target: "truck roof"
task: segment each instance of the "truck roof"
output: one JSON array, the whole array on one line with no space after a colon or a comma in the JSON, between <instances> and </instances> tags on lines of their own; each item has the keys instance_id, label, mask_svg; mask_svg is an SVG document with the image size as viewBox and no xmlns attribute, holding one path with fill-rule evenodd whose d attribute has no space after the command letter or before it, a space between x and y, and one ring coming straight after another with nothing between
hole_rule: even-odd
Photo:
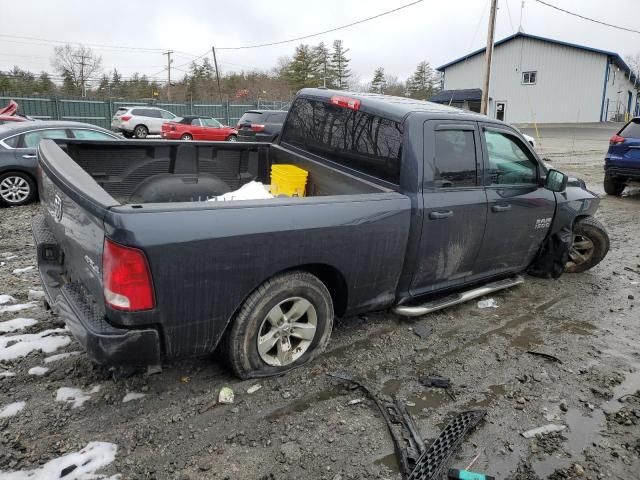
<instances>
[{"instance_id":1,"label":"truck roof","mask_svg":"<svg viewBox=\"0 0 640 480\"><path fill-rule=\"evenodd\" d=\"M334 90L319 88L305 88L297 92L299 96L319 98L320 99L328 99L335 95L345 96L359 100L361 101L360 110L390 118L400 121L410 113L415 112L420 112L431 113L438 116L445 115L455 116L456 119L463 120L486 121L490 120L486 116L476 113L435 103L403 97L392 96L373 93L364 93Z\"/></svg>"}]
</instances>

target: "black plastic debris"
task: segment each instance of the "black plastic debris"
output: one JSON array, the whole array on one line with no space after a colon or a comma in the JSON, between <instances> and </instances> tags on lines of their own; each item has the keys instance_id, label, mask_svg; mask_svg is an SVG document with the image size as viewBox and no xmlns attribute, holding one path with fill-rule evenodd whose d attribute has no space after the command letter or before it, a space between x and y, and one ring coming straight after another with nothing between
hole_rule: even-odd
<instances>
[{"instance_id":1,"label":"black plastic debris","mask_svg":"<svg viewBox=\"0 0 640 480\"><path fill-rule=\"evenodd\" d=\"M452 384L449 378L442 377L438 376L426 376L419 379L421 384L427 387L441 388L445 390L449 397L454 401L456 400L455 396L452 389Z\"/></svg>"},{"instance_id":2,"label":"black plastic debris","mask_svg":"<svg viewBox=\"0 0 640 480\"><path fill-rule=\"evenodd\" d=\"M408 480L432 480L441 479L446 468L449 459L457 449L462 442L464 438L486 415L486 411L477 410L464 412L457 415L444 429L430 446L419 458L414 469L408 477Z\"/></svg>"},{"instance_id":3,"label":"black plastic debris","mask_svg":"<svg viewBox=\"0 0 640 480\"><path fill-rule=\"evenodd\" d=\"M429 337L432 333L432 329L433 328L428 325L420 324L416 324L413 328L414 333L418 336L423 340Z\"/></svg>"},{"instance_id":4,"label":"black plastic debris","mask_svg":"<svg viewBox=\"0 0 640 480\"><path fill-rule=\"evenodd\" d=\"M550 354L544 353L545 352L530 351L525 352L532 355L533 355L542 357L548 360L556 362L562 364L563 362L558 358Z\"/></svg>"}]
</instances>

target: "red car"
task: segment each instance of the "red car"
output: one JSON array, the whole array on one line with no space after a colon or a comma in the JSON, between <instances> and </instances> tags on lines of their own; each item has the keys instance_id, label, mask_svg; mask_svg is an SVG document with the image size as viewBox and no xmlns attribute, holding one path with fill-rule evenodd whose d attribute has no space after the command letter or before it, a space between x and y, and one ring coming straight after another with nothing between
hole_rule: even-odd
<instances>
[{"instance_id":1,"label":"red car","mask_svg":"<svg viewBox=\"0 0 640 480\"><path fill-rule=\"evenodd\" d=\"M224 126L214 118L202 116L186 116L162 124L161 131L162 138L177 140L196 140L219 141L237 141L237 130L231 127Z\"/></svg>"}]
</instances>

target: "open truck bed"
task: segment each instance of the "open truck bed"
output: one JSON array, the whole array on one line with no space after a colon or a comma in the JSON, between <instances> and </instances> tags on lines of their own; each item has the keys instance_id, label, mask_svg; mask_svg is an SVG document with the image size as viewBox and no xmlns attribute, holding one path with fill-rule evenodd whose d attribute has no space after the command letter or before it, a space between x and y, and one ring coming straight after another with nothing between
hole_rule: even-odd
<instances>
[{"instance_id":1,"label":"open truck bed","mask_svg":"<svg viewBox=\"0 0 640 480\"><path fill-rule=\"evenodd\" d=\"M38 181L45 215L34 220L34 234L38 247L39 267L49 302L61 315L92 358L101 363L137 365L158 364L165 358L213 352L227 325L249 294L268 278L291 269L305 268L332 286L338 315L392 304L402 268L409 230L411 207L409 197L274 144L209 142L126 141L118 142L73 141L57 142L46 140L40 144ZM104 283L110 267L103 256L107 244L142 253L150 276L152 305L139 311L105 299L114 297ZM270 167L273 163L294 164L308 171L307 197L218 202L205 200L234 189L253 179L268 184Z\"/></svg>"}]
</instances>

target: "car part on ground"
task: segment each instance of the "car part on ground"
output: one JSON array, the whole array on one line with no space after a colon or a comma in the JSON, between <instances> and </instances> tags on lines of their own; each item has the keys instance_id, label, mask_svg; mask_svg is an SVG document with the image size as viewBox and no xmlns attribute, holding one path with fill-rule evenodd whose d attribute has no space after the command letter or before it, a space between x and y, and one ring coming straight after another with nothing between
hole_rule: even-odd
<instances>
[{"instance_id":1,"label":"car part on ground","mask_svg":"<svg viewBox=\"0 0 640 480\"><path fill-rule=\"evenodd\" d=\"M305 364L324 351L331 334L334 314L331 296L325 285L316 277L306 272L299 271L285 273L268 280L259 287L247 298L235 319L227 330L224 345L229 363L234 372L241 378L262 377L277 374Z\"/></svg>"},{"instance_id":2,"label":"car part on ground","mask_svg":"<svg viewBox=\"0 0 640 480\"><path fill-rule=\"evenodd\" d=\"M424 442L413 419L399 402L391 402L383 400L376 395L371 387L367 385L364 381L360 380L345 372L336 372L326 374L330 377L352 383L360 388L374 401L384 420L392 440L394 448L394 452L398 461L401 473L404 479L414 469L417 461L426 449ZM396 431L399 427L400 432Z\"/></svg>"},{"instance_id":3,"label":"car part on ground","mask_svg":"<svg viewBox=\"0 0 640 480\"><path fill-rule=\"evenodd\" d=\"M487 284L470 290L450 295L417 305L400 305L393 308L394 313L399 315L411 317L420 316L471 300L488 294L524 283L524 278L520 276L516 276Z\"/></svg>"},{"instance_id":4,"label":"car part on ground","mask_svg":"<svg viewBox=\"0 0 640 480\"><path fill-rule=\"evenodd\" d=\"M628 184L640 181L640 117L632 119L619 130L609 141L609 148L605 157L605 162L604 169L605 173L604 180L604 187L606 194L614 196L620 196Z\"/></svg>"},{"instance_id":5,"label":"car part on ground","mask_svg":"<svg viewBox=\"0 0 640 480\"><path fill-rule=\"evenodd\" d=\"M571 273L581 273L592 268L602 261L608 252L610 245L609 237L605 228L599 221L592 217L585 217L578 220L575 225L573 231L573 238L569 253L569 258L566 267L566 272Z\"/></svg>"},{"instance_id":6,"label":"car part on ground","mask_svg":"<svg viewBox=\"0 0 640 480\"><path fill-rule=\"evenodd\" d=\"M409 476L407 480L439 480L442 476L447 466L447 462L460 445L467 434L476 427L485 416L487 411L478 410L460 413L448 424L425 452L419 458L415 467Z\"/></svg>"}]
</instances>

